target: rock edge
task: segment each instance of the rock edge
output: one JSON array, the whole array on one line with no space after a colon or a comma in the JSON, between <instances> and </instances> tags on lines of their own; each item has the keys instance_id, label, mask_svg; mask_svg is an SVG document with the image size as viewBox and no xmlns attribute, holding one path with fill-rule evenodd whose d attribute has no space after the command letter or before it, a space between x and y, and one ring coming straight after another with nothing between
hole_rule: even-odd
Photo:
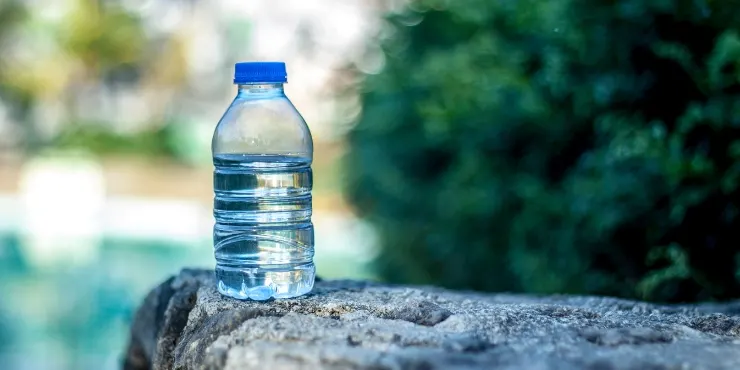
<instances>
[{"instance_id":1,"label":"rock edge","mask_svg":"<svg viewBox=\"0 0 740 370\"><path fill-rule=\"evenodd\" d=\"M394 286L358 281L318 281L311 294L298 298L263 302L239 301L224 297L216 291L211 271L186 269L178 275L167 280L150 292L135 315L124 370L215 369L495 369L610 369L740 369L740 301L721 304L665 306L605 297L571 296L542 296L459 292L430 287Z\"/></svg>"}]
</instances>

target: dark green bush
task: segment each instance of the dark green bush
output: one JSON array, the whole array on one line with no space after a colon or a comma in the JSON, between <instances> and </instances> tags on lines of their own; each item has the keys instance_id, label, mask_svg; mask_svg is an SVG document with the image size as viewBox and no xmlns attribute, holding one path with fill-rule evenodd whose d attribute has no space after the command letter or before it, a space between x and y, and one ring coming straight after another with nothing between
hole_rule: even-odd
<instances>
[{"instance_id":1,"label":"dark green bush","mask_svg":"<svg viewBox=\"0 0 740 370\"><path fill-rule=\"evenodd\" d=\"M383 248L376 264L381 276L392 282L433 283L449 287L481 290L604 294L664 301L740 298L740 189L740 47L738 1L680 0L537 0L463 1L415 0L406 9L388 16L387 36L379 40L387 62L381 74L365 76L362 88L363 113L349 137L350 149L346 160L348 197L360 214L378 228Z\"/></svg>"}]
</instances>

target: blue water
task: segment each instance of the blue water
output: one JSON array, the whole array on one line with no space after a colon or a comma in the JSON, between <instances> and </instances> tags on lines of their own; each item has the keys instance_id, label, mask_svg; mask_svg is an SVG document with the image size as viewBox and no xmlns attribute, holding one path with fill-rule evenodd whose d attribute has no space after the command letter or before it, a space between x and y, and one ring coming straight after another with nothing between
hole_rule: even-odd
<instances>
[{"instance_id":1,"label":"blue water","mask_svg":"<svg viewBox=\"0 0 740 370\"><path fill-rule=\"evenodd\" d=\"M315 268L313 261L314 247L314 232L311 220L311 202L312 176L310 159L296 156L227 154L214 156L214 214L216 221L214 228L214 250L219 291L223 294L239 299L265 300L271 298L289 298L308 293L313 287Z\"/></svg>"},{"instance_id":2,"label":"blue water","mask_svg":"<svg viewBox=\"0 0 740 370\"><path fill-rule=\"evenodd\" d=\"M0 370L119 370L121 366L129 338L129 327L135 311L150 290L185 266L206 268L212 265L207 248L209 241L154 240L128 239L104 235L99 241L93 259L87 263L69 265L67 261L37 265L28 256L21 233L0 231Z\"/></svg>"}]
</instances>

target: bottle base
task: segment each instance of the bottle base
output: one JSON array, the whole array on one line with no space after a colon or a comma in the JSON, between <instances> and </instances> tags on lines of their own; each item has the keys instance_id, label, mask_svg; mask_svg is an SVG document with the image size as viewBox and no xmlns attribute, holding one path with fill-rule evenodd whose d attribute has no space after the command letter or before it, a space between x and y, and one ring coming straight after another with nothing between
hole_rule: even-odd
<instances>
[{"instance_id":1,"label":"bottle base","mask_svg":"<svg viewBox=\"0 0 740 370\"><path fill-rule=\"evenodd\" d=\"M226 296L242 300L254 300L261 301L273 298L293 298L309 293L313 288L315 276L315 267L313 263L297 265L271 265L256 267L235 267L219 265L216 266L217 287L219 292Z\"/></svg>"}]
</instances>

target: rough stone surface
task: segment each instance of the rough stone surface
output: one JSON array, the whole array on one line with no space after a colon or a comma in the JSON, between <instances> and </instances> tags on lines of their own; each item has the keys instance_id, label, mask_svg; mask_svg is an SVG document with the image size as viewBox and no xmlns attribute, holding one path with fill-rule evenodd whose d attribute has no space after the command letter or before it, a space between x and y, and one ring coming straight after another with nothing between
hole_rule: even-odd
<instances>
[{"instance_id":1,"label":"rough stone surface","mask_svg":"<svg viewBox=\"0 0 740 370\"><path fill-rule=\"evenodd\" d=\"M604 297L544 296L458 292L428 287L390 286L358 281L319 281L310 295L294 299L263 302L239 301L219 296L211 272L185 269L177 276L166 281L150 293L137 313L131 331L131 339L124 370L160 369L463 369L549 369L639 370L740 369L740 301L723 304L663 306Z\"/></svg>"}]
</instances>

